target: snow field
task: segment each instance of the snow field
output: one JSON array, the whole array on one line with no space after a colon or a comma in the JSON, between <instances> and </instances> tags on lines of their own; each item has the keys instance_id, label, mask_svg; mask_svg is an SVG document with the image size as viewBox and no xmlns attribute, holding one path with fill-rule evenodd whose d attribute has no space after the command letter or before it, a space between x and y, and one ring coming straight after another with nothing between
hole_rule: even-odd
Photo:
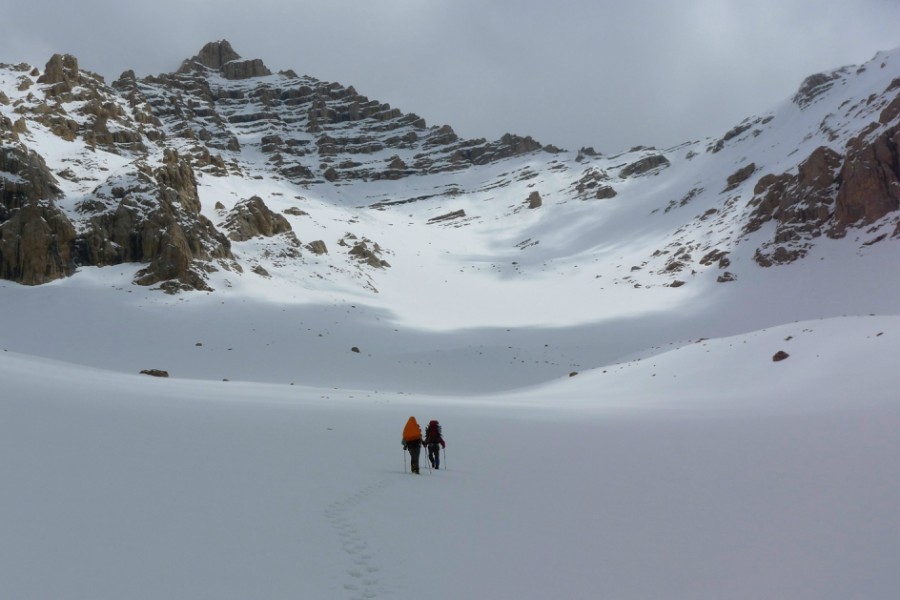
<instances>
[{"instance_id":1,"label":"snow field","mask_svg":"<svg viewBox=\"0 0 900 600\"><path fill-rule=\"evenodd\" d=\"M887 598L897 586L900 522L896 515L900 412L893 390L894 376L871 366L874 356L897 353L897 318L875 317L802 323L752 335L697 343L601 372L589 372L524 391L453 398L348 389L152 378L104 371L0 351L3 398L0 404L0 512L4 517L0 580L6 597L124 598L393 598L430 590L434 598L482 597L753 598ZM439 417L447 438L446 470L410 475L398 438L410 413L422 422ZM789 334L791 358L776 365L764 353ZM837 355L845 358L846 387L821 374L835 370ZM744 366L751 375L726 384ZM677 370L678 383L657 384ZM711 348L716 367L700 360Z\"/></svg>"}]
</instances>

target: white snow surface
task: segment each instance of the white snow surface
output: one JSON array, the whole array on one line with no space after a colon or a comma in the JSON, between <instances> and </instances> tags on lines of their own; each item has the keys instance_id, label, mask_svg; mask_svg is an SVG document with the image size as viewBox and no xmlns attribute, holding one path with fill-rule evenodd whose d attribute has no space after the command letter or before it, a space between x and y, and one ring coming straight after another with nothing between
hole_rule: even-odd
<instances>
[{"instance_id":1,"label":"white snow surface","mask_svg":"<svg viewBox=\"0 0 900 600\"><path fill-rule=\"evenodd\" d=\"M900 349L900 316L810 320L729 338L700 341L646 358L512 392L447 396L274 384L154 378L94 369L7 351L0 352L3 398L0 404L0 512L3 516L0 579L3 597L92 599L395 598L423 594L436 598L891 598L900 583L900 481L900 418L893 361ZM412 476L398 439L408 415L442 420L447 445L442 469ZM774 364L770 354L781 347L791 358Z\"/></svg>"},{"instance_id":2,"label":"white snow surface","mask_svg":"<svg viewBox=\"0 0 900 600\"><path fill-rule=\"evenodd\" d=\"M519 156L481 169L384 182L298 187L254 169L252 142L243 140L246 177L197 175L204 214L219 225L226 209L256 193L277 213L296 206L307 214L288 216L299 240L326 239L330 254L282 261L283 239L234 243L237 260L264 267L272 277L222 270L210 275L211 292L171 296L131 284L139 265L81 269L74 277L37 287L0 283L0 598L123 599L453 598L768 599L889 599L900 589L900 405L896 356L900 355L900 249L894 239L868 244L895 225L887 220L838 240L818 239L801 261L766 269L754 263L753 252L772 227L741 238L742 207L751 196L753 179L732 193L744 202L728 204L721 192L727 176L752 161L761 173L783 173L821 143L821 122L848 136L873 119L879 109L849 102L886 89L900 54L894 50L839 82L802 112L788 100L765 121L713 154L700 142L664 151L671 163L662 174L620 179L615 173L650 151L578 162L572 154ZM132 168L127 157L83 152L34 125L25 135L55 171L71 167L63 209ZM399 437L408 416L441 420L448 445L442 469L410 475ZM693 243L697 255L726 243L736 282L716 283L717 268L670 274L656 251ZM608 172L619 195L612 200L587 202L573 197L571 184L591 165ZM383 245L387 269L356 267L337 248L347 232ZM462 208L467 218L438 225L427 220ZM525 210L522 204L534 188L543 196L541 210ZM430 196L428 200L373 209L372 203ZM153 368L169 371L167 380L137 373ZM719 216L700 219L713 206Z\"/></svg>"}]
</instances>

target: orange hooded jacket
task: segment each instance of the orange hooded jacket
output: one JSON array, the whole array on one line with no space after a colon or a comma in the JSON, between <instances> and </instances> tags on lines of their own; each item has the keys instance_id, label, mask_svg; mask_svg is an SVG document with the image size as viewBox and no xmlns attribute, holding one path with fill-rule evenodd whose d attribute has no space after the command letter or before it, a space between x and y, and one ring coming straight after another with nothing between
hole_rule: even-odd
<instances>
[{"instance_id":1,"label":"orange hooded jacket","mask_svg":"<svg viewBox=\"0 0 900 600\"><path fill-rule=\"evenodd\" d=\"M421 430L414 416L411 416L404 427L403 434L403 442L410 442L418 440L421 440Z\"/></svg>"}]
</instances>

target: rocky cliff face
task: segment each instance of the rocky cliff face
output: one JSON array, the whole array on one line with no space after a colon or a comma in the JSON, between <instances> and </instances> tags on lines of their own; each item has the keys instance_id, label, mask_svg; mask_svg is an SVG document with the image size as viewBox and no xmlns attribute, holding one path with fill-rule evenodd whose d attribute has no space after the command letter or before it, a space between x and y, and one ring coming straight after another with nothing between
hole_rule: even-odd
<instances>
[{"instance_id":1,"label":"rocky cliff face","mask_svg":"<svg viewBox=\"0 0 900 600\"><path fill-rule=\"evenodd\" d=\"M776 221L775 237L757 252L757 262L765 266L793 261L804 256L815 238L825 235L835 238L844 237L850 228L874 225L900 210L900 99L900 79L895 79L880 97L867 100L873 112L880 106L884 106L877 119L867 124L864 130L836 148L820 146L797 166L796 172L766 175L757 182L751 204L756 207L745 227L746 232L753 232L769 221ZM818 96L828 91L844 71L839 71L829 75L813 76L806 81L793 100L805 108ZM900 221L896 220L893 237L900 235Z\"/></svg>"},{"instance_id":2,"label":"rocky cliff face","mask_svg":"<svg viewBox=\"0 0 900 600\"><path fill-rule=\"evenodd\" d=\"M202 73L206 70L216 71L227 79L246 79L271 75L269 70L260 59L244 60L234 51L229 42L223 41L207 43L196 56L183 62L178 71L179 74Z\"/></svg>"},{"instance_id":3,"label":"rocky cliff face","mask_svg":"<svg viewBox=\"0 0 900 600\"><path fill-rule=\"evenodd\" d=\"M542 149L533 139L509 135L495 142L459 139L449 127L428 128L422 119L360 95L353 89L287 73L273 75L260 59L243 60L226 40L207 44L174 73L139 79L129 70L109 87L100 77L80 69L76 57L54 54L43 70L7 67L19 93L13 112L20 118L0 117L0 134L8 145L0 148L0 277L27 284L39 284L72 274L78 266L103 266L129 262L146 263L135 280L142 285L161 285L165 290L207 289L205 273L220 268L241 269L231 252L229 239L244 241L253 237L290 233L290 225L256 197L236 207L224 225L227 235L202 214L194 170L215 176L250 176L238 156L244 149L239 139L252 140L246 151L262 153L269 171L297 185L371 179L400 179L422 173L456 170ZM119 155L128 166L103 181L105 167L81 178L73 167L60 169L55 176L41 158L41 149L20 138L31 123L72 145ZM57 184L57 176L79 184L90 178L96 183L65 212L53 204L65 195ZM383 161L373 157L389 149L414 151L412 161L395 155ZM71 162L89 171L93 162L88 154L75 152Z\"/></svg>"},{"instance_id":4,"label":"rocky cliff face","mask_svg":"<svg viewBox=\"0 0 900 600\"><path fill-rule=\"evenodd\" d=\"M643 273L681 277L670 285L685 285L684 275L719 267L718 281L734 281L733 252L753 240L756 264L769 266L801 259L819 240L844 238L860 228L878 240L900 237L900 66L888 60L813 76L802 83L790 106L767 116L747 119L720 138L663 150L641 147L607 158L587 147L574 154L510 133L495 141L461 139L450 126L428 126L423 119L362 95L353 88L287 72L272 73L260 59L244 60L226 40L207 44L175 72L141 78L128 70L111 84L80 67L75 57L55 54L41 70L25 65L0 65L0 277L32 286L72 275L79 267L139 263L134 282L171 291L209 289L209 274L221 270L269 275L259 257L276 257L279 263L328 260L334 270L353 269L374 290L369 272L389 268L386 247L348 231L332 234L311 227L314 221L302 208L304 190L364 209L390 210L413 202L448 201L428 216L429 225L458 228L477 226L479 217L449 204L460 195L510 196L510 214L529 208L543 220L570 200L589 207L645 202L653 206L647 222L664 217L673 223L666 240L621 280L637 285ZM217 207L202 205L200 182L208 189L240 188L242 193L206 199ZM286 194L297 201L282 215L272 211L266 202ZM873 89L877 72L895 69L892 82ZM795 133L781 129L794 122L811 123L810 129ZM378 189L371 202L358 199L359 189ZM536 239L518 245L523 251L541 247ZM270 194L255 191L254 182L264 182ZM290 224L304 224L302 237Z\"/></svg>"},{"instance_id":5,"label":"rocky cliff face","mask_svg":"<svg viewBox=\"0 0 900 600\"><path fill-rule=\"evenodd\" d=\"M125 157L132 168L83 194L70 211L62 211L56 203L67 201L59 181L80 179L71 167L52 174L39 152L13 128L6 128L4 146L0 147L0 172L3 184L0 199L0 277L26 284L38 284L71 275L78 266L104 266L128 262L147 263L136 281L145 285L163 284L164 289L205 289L204 275L212 261L232 261L228 240L201 214L192 163L166 148L156 160L148 149L151 136L161 140L164 135L146 136L144 126L155 127L158 123L136 104L133 95L127 101L120 98L97 77L80 71L75 57L55 55L35 81L43 98L32 93L18 102L16 109L23 119L66 142ZM90 155L83 154L71 163L90 164ZM31 81L32 72L22 81Z\"/></svg>"},{"instance_id":6,"label":"rocky cliff face","mask_svg":"<svg viewBox=\"0 0 900 600\"><path fill-rule=\"evenodd\" d=\"M40 156L21 145L0 146L0 172L5 174L0 191L0 277L31 285L40 284L70 275L74 272L73 248L75 229L64 213L54 203L61 195L55 179Z\"/></svg>"}]
</instances>

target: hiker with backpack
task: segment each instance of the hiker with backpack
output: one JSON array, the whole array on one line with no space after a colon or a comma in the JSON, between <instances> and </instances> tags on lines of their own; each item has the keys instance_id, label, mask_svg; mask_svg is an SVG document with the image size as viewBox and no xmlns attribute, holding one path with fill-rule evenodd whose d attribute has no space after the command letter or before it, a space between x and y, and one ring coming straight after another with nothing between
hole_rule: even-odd
<instances>
[{"instance_id":1,"label":"hiker with backpack","mask_svg":"<svg viewBox=\"0 0 900 600\"><path fill-rule=\"evenodd\" d=\"M420 452L423 442L421 430L414 416L411 416L404 427L402 441L403 448L410 453L411 461L411 471L415 474L419 474L419 458Z\"/></svg>"},{"instance_id":2,"label":"hiker with backpack","mask_svg":"<svg viewBox=\"0 0 900 600\"><path fill-rule=\"evenodd\" d=\"M440 449L447 447L442 436L441 426L437 420L431 420L427 427L424 442L428 450L428 457L431 464L434 469L439 469L440 461Z\"/></svg>"}]
</instances>

